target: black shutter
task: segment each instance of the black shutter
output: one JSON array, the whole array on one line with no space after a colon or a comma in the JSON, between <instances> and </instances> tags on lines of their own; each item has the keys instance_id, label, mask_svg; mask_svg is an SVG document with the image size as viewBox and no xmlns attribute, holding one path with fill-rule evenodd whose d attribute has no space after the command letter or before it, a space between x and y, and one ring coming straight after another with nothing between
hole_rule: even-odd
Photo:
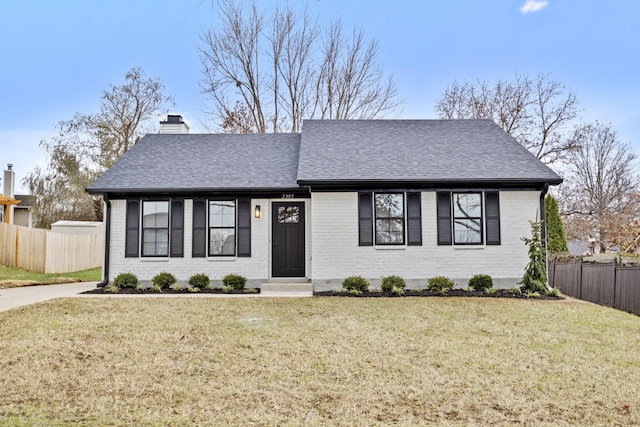
<instances>
[{"instance_id":1,"label":"black shutter","mask_svg":"<svg viewBox=\"0 0 640 427\"><path fill-rule=\"evenodd\" d=\"M206 257L206 201L202 199L194 199L193 204L193 222L192 245L192 257Z\"/></svg>"},{"instance_id":2,"label":"black shutter","mask_svg":"<svg viewBox=\"0 0 640 427\"><path fill-rule=\"evenodd\" d=\"M183 200L171 200L171 207L170 242L170 257L184 257L184 204Z\"/></svg>"},{"instance_id":3,"label":"black shutter","mask_svg":"<svg viewBox=\"0 0 640 427\"><path fill-rule=\"evenodd\" d=\"M407 193L407 245L422 245L421 209L421 193L417 192L410 193Z\"/></svg>"},{"instance_id":4,"label":"black shutter","mask_svg":"<svg viewBox=\"0 0 640 427\"><path fill-rule=\"evenodd\" d=\"M238 225L237 229L238 239L237 257L251 257L251 199L238 199Z\"/></svg>"},{"instance_id":5,"label":"black shutter","mask_svg":"<svg viewBox=\"0 0 640 427\"><path fill-rule=\"evenodd\" d=\"M499 192L486 192L485 195L486 223L486 245L501 245L500 224Z\"/></svg>"},{"instance_id":6,"label":"black shutter","mask_svg":"<svg viewBox=\"0 0 640 427\"><path fill-rule=\"evenodd\" d=\"M437 193L437 235L438 245L451 245L452 243L451 209L451 192L443 192L441 193Z\"/></svg>"},{"instance_id":7,"label":"black shutter","mask_svg":"<svg viewBox=\"0 0 640 427\"><path fill-rule=\"evenodd\" d=\"M358 197L359 223L359 246L373 246L373 221L372 198L372 193L369 192L365 193L359 193Z\"/></svg>"},{"instance_id":8,"label":"black shutter","mask_svg":"<svg viewBox=\"0 0 640 427\"><path fill-rule=\"evenodd\" d=\"M127 200L126 205L126 224L125 247L125 257L139 257L139 212L140 204L139 200Z\"/></svg>"}]
</instances>

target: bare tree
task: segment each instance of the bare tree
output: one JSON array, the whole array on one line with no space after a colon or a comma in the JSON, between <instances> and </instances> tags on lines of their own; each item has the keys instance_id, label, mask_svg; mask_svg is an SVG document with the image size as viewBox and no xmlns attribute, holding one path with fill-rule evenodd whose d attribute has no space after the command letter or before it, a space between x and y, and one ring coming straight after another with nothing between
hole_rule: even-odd
<instances>
[{"instance_id":1,"label":"bare tree","mask_svg":"<svg viewBox=\"0 0 640 427\"><path fill-rule=\"evenodd\" d=\"M577 115L578 100L574 93L566 90L562 84L551 79L549 74L540 74L534 80L525 74L516 74L512 81L497 80L493 85L485 81L459 83L455 80L445 91L435 107L435 111L441 119L492 119L515 138L538 158L547 163L553 163L567 154L577 144L571 137L570 126Z\"/></svg>"},{"instance_id":2,"label":"bare tree","mask_svg":"<svg viewBox=\"0 0 640 427\"><path fill-rule=\"evenodd\" d=\"M620 141L615 131L610 126L596 122L575 127L572 138L578 146L567 154L568 173L566 183L563 187L561 201L561 212L566 219L568 234L574 237L585 237L578 234L590 230L590 235L599 239L601 251L605 250L612 239L623 224L630 224L640 213L637 197L638 185L638 178L635 164L636 156L629 145Z\"/></svg>"},{"instance_id":3,"label":"bare tree","mask_svg":"<svg viewBox=\"0 0 640 427\"><path fill-rule=\"evenodd\" d=\"M146 77L144 71L139 68L134 68L125 74L125 83L117 86L111 85L109 91L103 91L99 113L93 114L76 113L72 119L59 122L57 126L59 134L50 141L42 141L40 145L47 151L49 157L46 169L37 168L24 179L34 199L34 221L37 227L48 228L53 221L65 219L102 220L102 200L98 197L87 194L84 189L136 143L151 127L149 120L158 116L173 102L172 98L163 94L164 86L159 79Z\"/></svg>"},{"instance_id":4,"label":"bare tree","mask_svg":"<svg viewBox=\"0 0 640 427\"><path fill-rule=\"evenodd\" d=\"M250 121L235 129L251 128L253 132L298 132L304 118L348 119L353 118L367 119L379 117L394 111L400 104L395 83L392 78L385 76L377 62L378 46L375 41L366 42L363 31L354 31L352 38L345 37L341 22L334 22L326 33L322 31L316 19L312 18L306 8L298 14L289 5L276 9L268 16L259 11L255 2L245 9L241 1L221 0L216 5L222 25L201 35L200 55L202 66L201 89L213 103L208 112L218 124L225 122L241 108L249 113Z\"/></svg>"}]
</instances>

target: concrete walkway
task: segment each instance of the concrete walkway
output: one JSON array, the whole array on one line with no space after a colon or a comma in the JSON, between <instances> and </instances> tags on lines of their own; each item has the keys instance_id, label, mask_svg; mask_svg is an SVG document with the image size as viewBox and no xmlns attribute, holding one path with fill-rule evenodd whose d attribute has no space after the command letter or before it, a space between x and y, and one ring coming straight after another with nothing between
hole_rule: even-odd
<instances>
[{"instance_id":1,"label":"concrete walkway","mask_svg":"<svg viewBox=\"0 0 640 427\"><path fill-rule=\"evenodd\" d=\"M81 282L76 283L53 285L32 286L4 289L0 289L0 312L27 305L56 298L62 298L76 296L82 292L96 288L97 282Z\"/></svg>"},{"instance_id":2,"label":"concrete walkway","mask_svg":"<svg viewBox=\"0 0 640 427\"><path fill-rule=\"evenodd\" d=\"M6 289L0 289L0 312L7 311L11 309L57 298L79 297L92 298L112 298L116 297L127 298L204 298L210 297L217 298L254 298L313 297L312 292L270 292L263 294L209 294L205 293L201 294L197 293L177 294L142 294L138 295L98 294L82 294L82 292L95 289L98 282L83 282L81 283L75 283L55 285L30 286Z\"/></svg>"}]
</instances>

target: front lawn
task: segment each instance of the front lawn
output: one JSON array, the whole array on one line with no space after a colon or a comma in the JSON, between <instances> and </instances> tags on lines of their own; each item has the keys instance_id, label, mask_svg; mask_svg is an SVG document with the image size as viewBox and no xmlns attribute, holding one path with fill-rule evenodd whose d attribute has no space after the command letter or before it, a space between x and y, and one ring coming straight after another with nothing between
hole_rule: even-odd
<instances>
[{"instance_id":1,"label":"front lawn","mask_svg":"<svg viewBox=\"0 0 640 427\"><path fill-rule=\"evenodd\" d=\"M0 313L0 391L0 425L318 425L513 425L631 425L640 423L640 317L574 300L546 301L482 298L404 298L211 299L81 298L52 301Z\"/></svg>"},{"instance_id":2,"label":"front lawn","mask_svg":"<svg viewBox=\"0 0 640 427\"><path fill-rule=\"evenodd\" d=\"M65 273L54 273L48 274L33 272L19 268L0 265L0 288L9 288L23 286L40 285L64 283L76 282L97 281L101 280L102 271L101 267L77 272Z\"/></svg>"}]
</instances>

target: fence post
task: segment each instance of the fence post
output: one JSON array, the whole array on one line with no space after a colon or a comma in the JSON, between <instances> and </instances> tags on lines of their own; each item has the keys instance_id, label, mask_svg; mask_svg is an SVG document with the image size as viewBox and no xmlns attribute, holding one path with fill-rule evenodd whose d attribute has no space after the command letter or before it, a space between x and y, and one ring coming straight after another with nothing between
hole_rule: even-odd
<instances>
[{"instance_id":1,"label":"fence post","mask_svg":"<svg viewBox=\"0 0 640 427\"><path fill-rule=\"evenodd\" d=\"M618 268L618 263L616 259L614 262L614 274L613 293L613 302L612 306L615 308L618 308L616 301L617 285L618 280L617 276Z\"/></svg>"},{"instance_id":2,"label":"fence post","mask_svg":"<svg viewBox=\"0 0 640 427\"><path fill-rule=\"evenodd\" d=\"M582 299L582 292L583 284L582 277L583 261L581 260L578 262L580 263L579 266L580 266L578 272L579 272L578 277L578 299Z\"/></svg>"}]
</instances>

